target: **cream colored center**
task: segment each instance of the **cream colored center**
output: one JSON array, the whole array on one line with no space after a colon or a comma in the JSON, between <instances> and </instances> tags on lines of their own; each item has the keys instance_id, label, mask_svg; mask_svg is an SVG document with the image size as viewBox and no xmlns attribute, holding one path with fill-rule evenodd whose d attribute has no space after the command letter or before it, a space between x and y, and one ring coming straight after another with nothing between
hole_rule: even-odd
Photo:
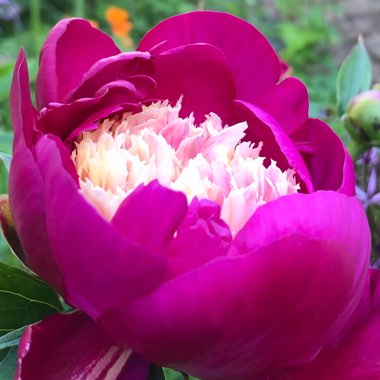
<instances>
[{"instance_id":1,"label":"cream colored center","mask_svg":"<svg viewBox=\"0 0 380 380\"><path fill-rule=\"evenodd\" d=\"M261 141L256 148L251 142L241 142L248 126L245 122L224 128L221 121L216 114L211 113L201 125L196 126L192 115L184 119L179 117L181 100L173 108L166 101L152 104L136 114L125 113L121 119L114 118L102 121L96 131L82 133L72 154L72 158L76 166L82 193L106 219L110 220L123 200L140 184L146 184L155 179L165 186L185 193L189 203L195 196L200 199L205 198L217 202L221 207L221 216L229 225L233 234L239 230L259 206L281 196L296 193L299 188L294 176L294 170L281 171L273 160L268 167L263 166L264 157L259 156L262 146Z\"/></svg>"}]
</instances>

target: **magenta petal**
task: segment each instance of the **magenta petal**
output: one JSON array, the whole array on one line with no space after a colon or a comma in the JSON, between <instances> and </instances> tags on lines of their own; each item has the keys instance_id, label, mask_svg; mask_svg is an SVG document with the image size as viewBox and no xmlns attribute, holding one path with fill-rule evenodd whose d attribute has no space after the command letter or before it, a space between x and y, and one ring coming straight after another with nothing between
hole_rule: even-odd
<instances>
[{"instance_id":1,"label":"magenta petal","mask_svg":"<svg viewBox=\"0 0 380 380\"><path fill-rule=\"evenodd\" d=\"M30 86L27 63L25 53L23 49L21 49L18 55L14 70L12 83L10 93L10 111L13 129L15 134L15 145L17 145L18 137L22 134L23 143L26 143L29 147L32 143L33 137L33 132L36 122L36 112L31 101Z\"/></svg>"},{"instance_id":2,"label":"magenta petal","mask_svg":"<svg viewBox=\"0 0 380 380\"><path fill-rule=\"evenodd\" d=\"M152 70L152 62L150 62L150 54L141 52L127 52L102 59L95 63L84 75L78 87L66 96L65 103L81 98L92 97L99 88L110 82L113 82L119 80L129 80L129 78L138 75L148 75Z\"/></svg>"},{"instance_id":3,"label":"magenta petal","mask_svg":"<svg viewBox=\"0 0 380 380\"><path fill-rule=\"evenodd\" d=\"M272 92L266 94L256 102L257 105L271 114L288 135L292 133L305 123L308 119L309 102L307 90L304 84L298 79L290 76L278 84Z\"/></svg>"},{"instance_id":4,"label":"magenta petal","mask_svg":"<svg viewBox=\"0 0 380 380\"><path fill-rule=\"evenodd\" d=\"M232 119L234 112L232 102L235 96L235 86L231 71L223 53L218 49L212 46L205 44L196 44L181 47L167 51L155 57L153 78L157 84L157 89L150 95L155 99L168 100L174 105L183 94L182 108L180 114L183 117L187 117L193 112L197 123L205 120L205 115L211 112L215 113L228 123Z\"/></svg>"},{"instance_id":5,"label":"magenta petal","mask_svg":"<svg viewBox=\"0 0 380 380\"><path fill-rule=\"evenodd\" d=\"M110 94L110 103L108 106L106 100L103 106L96 110L95 108L94 113L90 113L85 120L81 121L77 127L71 131L66 140L69 144L82 132L87 131L91 131L97 129L99 121L106 118L111 118L118 114L122 114L125 112L137 112L141 111L141 106L135 103L126 103L112 104L112 98L111 94L114 94L118 92L117 88L115 92L111 91ZM121 96L123 96L123 90L121 90Z\"/></svg>"},{"instance_id":6,"label":"magenta petal","mask_svg":"<svg viewBox=\"0 0 380 380\"><path fill-rule=\"evenodd\" d=\"M291 136L294 143L298 145L309 145L311 149L310 153L307 152L303 155L309 169L315 190L334 190L351 196L355 196L355 177L353 161L342 141L332 129L327 124L320 120L316 119L308 119L310 120Z\"/></svg>"},{"instance_id":7,"label":"magenta petal","mask_svg":"<svg viewBox=\"0 0 380 380\"><path fill-rule=\"evenodd\" d=\"M169 249L170 259L170 272L169 276L176 276L199 266L217 257L226 255L231 243L232 238L230 228L220 217L220 205L206 199L199 200L195 197L190 205L186 216L177 230L176 236L172 241Z\"/></svg>"},{"instance_id":8,"label":"magenta petal","mask_svg":"<svg viewBox=\"0 0 380 380\"><path fill-rule=\"evenodd\" d=\"M357 308L356 320L359 320L374 310L380 308L380 270L376 269L369 269L368 273L365 290L364 291L360 302Z\"/></svg>"},{"instance_id":9,"label":"magenta petal","mask_svg":"<svg viewBox=\"0 0 380 380\"><path fill-rule=\"evenodd\" d=\"M332 347L327 348L320 353L317 358L310 363L302 367L289 370L289 378L296 380L302 380L306 379L315 380L346 380L350 379L371 380L378 380L380 377L380 364L379 357L380 337L379 333L380 329L380 270L370 270L367 285L355 314L355 323L351 323L350 328L342 339Z\"/></svg>"},{"instance_id":10,"label":"magenta petal","mask_svg":"<svg viewBox=\"0 0 380 380\"><path fill-rule=\"evenodd\" d=\"M61 294L65 294L63 281L51 251L45 218L45 210L41 176L33 154L29 149L33 139L33 130L36 122L34 109L31 102L27 66L24 54L21 50L15 68L10 97L12 122L15 133L12 162L9 177L9 199L16 228L21 241L26 258L26 263L46 281L53 285Z\"/></svg>"},{"instance_id":11,"label":"magenta petal","mask_svg":"<svg viewBox=\"0 0 380 380\"><path fill-rule=\"evenodd\" d=\"M160 254L166 249L172 239L174 234L185 215L187 210L187 202L186 197L183 193L175 191L160 185L156 179L146 186L141 185L128 196L119 207L115 215L112 220L112 224L123 233L132 241L136 243L152 254Z\"/></svg>"},{"instance_id":12,"label":"magenta petal","mask_svg":"<svg viewBox=\"0 0 380 380\"><path fill-rule=\"evenodd\" d=\"M114 345L97 327L94 322L84 314L77 312L70 314L57 314L27 328L20 341L18 362L15 380L48 380L55 379L76 380L81 379L102 380L106 379L113 380L146 380L149 367L149 363L137 355L129 348L121 348Z\"/></svg>"},{"instance_id":13,"label":"magenta petal","mask_svg":"<svg viewBox=\"0 0 380 380\"><path fill-rule=\"evenodd\" d=\"M134 108L138 107L137 104L141 99L137 89L133 84L128 81L122 81L120 80L106 85L97 92L93 98L82 98L68 104L56 103L51 103L48 107L43 109L39 114L38 127L43 133L50 133L60 137L63 140L74 137L79 131L87 129L90 124L95 130L97 121L108 116L112 113L123 109L125 105L129 105Z\"/></svg>"},{"instance_id":14,"label":"magenta petal","mask_svg":"<svg viewBox=\"0 0 380 380\"><path fill-rule=\"evenodd\" d=\"M41 176L39 170L32 153L22 142L23 140L19 137L12 160L9 182L10 203L17 231L21 240L26 259L26 264L33 270L43 279L55 287L58 292L63 295L65 294L63 280L55 262L51 249L46 225L44 199ZM28 189L27 193L24 189Z\"/></svg>"},{"instance_id":15,"label":"magenta petal","mask_svg":"<svg viewBox=\"0 0 380 380\"><path fill-rule=\"evenodd\" d=\"M340 342L346 335L350 334L351 330L353 329L367 319L373 311L380 308L380 270L374 269L369 269L364 289L360 300L354 311L350 316L349 320L344 325L341 329L337 330L329 346L333 346Z\"/></svg>"},{"instance_id":16,"label":"magenta petal","mask_svg":"<svg viewBox=\"0 0 380 380\"><path fill-rule=\"evenodd\" d=\"M68 302L95 318L103 311L121 304L125 305L136 297L152 290L162 281L166 267L164 260L160 257L148 254L139 246L130 241L99 214L94 207L87 202L81 194L77 185L69 173L63 169L62 156L64 150L62 143L45 136L40 139L36 147L36 154L42 175L47 224L50 242L56 259L65 281ZM101 270L100 277L97 269Z\"/></svg>"},{"instance_id":17,"label":"magenta petal","mask_svg":"<svg viewBox=\"0 0 380 380\"><path fill-rule=\"evenodd\" d=\"M85 72L96 62L100 59L117 54L120 52L110 37L97 29L92 27L88 21L77 19L64 19L57 24L49 34L42 48L40 56L40 67L37 78L36 89L36 96L37 104L40 109L46 106L51 102L62 102L69 91L78 86Z\"/></svg>"},{"instance_id":18,"label":"magenta petal","mask_svg":"<svg viewBox=\"0 0 380 380\"><path fill-rule=\"evenodd\" d=\"M193 12L172 17L162 22L147 33L138 46L138 50L145 51L151 50L154 55L180 46L198 43L204 43L215 46L223 52L235 78L238 99L258 100L262 93L276 84L280 76L280 62L275 52L265 37L252 25L234 16L228 14L208 11L209 12ZM212 69L208 68L207 73L212 76Z\"/></svg>"},{"instance_id":19,"label":"magenta petal","mask_svg":"<svg viewBox=\"0 0 380 380\"><path fill-rule=\"evenodd\" d=\"M264 157L275 160L278 166L282 170L286 170L291 168L295 170L299 179L302 181L301 186L301 190L309 192L313 192L313 184L311 180L310 174L301 155L298 151L294 144L286 133L281 127L269 114L252 104L241 101L235 101L235 103L239 117L238 121L247 121L249 126L246 132L246 139L256 143L263 142L263 146L260 154Z\"/></svg>"},{"instance_id":20,"label":"magenta petal","mask_svg":"<svg viewBox=\"0 0 380 380\"><path fill-rule=\"evenodd\" d=\"M227 257L220 257L163 284L151 294L135 300L129 307L122 306L100 319L109 333L121 339L150 360L181 369L198 377L212 380L249 379L266 369L302 364L312 359L329 339L333 332L346 321L359 300L364 284L370 253L370 236L365 214L358 199L331 192L318 192L310 195L299 194L284 197L260 207L234 240L231 252Z\"/></svg>"},{"instance_id":21,"label":"magenta petal","mask_svg":"<svg viewBox=\"0 0 380 380\"><path fill-rule=\"evenodd\" d=\"M308 97L306 87L297 78L287 78L281 82L281 64L277 55L265 37L252 25L234 16L228 14L208 11L209 12L193 12L173 17L163 21L146 34L139 45L137 50L149 51L154 55L161 54L169 50L182 46L200 43L208 44L214 46L223 52L230 68L236 85L236 98L253 103L272 115L288 133L293 132L307 120L308 112ZM209 68L208 73L213 72Z\"/></svg>"}]
</instances>

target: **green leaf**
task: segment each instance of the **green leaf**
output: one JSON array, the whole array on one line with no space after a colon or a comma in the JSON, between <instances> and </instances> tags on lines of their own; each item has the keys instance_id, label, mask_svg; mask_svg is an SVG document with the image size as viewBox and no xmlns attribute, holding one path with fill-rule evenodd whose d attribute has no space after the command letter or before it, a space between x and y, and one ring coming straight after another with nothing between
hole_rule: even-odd
<instances>
[{"instance_id":1,"label":"green leaf","mask_svg":"<svg viewBox=\"0 0 380 380\"><path fill-rule=\"evenodd\" d=\"M337 80L337 106L338 114L341 115L345 113L349 103L356 95L369 89L372 81L372 67L371 62L363 41L361 37L359 37L358 42L344 61L339 70Z\"/></svg>"},{"instance_id":2,"label":"green leaf","mask_svg":"<svg viewBox=\"0 0 380 380\"><path fill-rule=\"evenodd\" d=\"M179 372L172 369L167 368L163 368L164 375L166 380L197 380L196 378L192 377L187 374L183 372Z\"/></svg>"},{"instance_id":3,"label":"green leaf","mask_svg":"<svg viewBox=\"0 0 380 380\"><path fill-rule=\"evenodd\" d=\"M26 327L24 326L16 330L10 332L4 335L0 336L0 351L11 347L18 346L19 342L20 339Z\"/></svg>"},{"instance_id":4,"label":"green leaf","mask_svg":"<svg viewBox=\"0 0 380 380\"><path fill-rule=\"evenodd\" d=\"M165 376L162 368L152 363L150 366L149 372L148 375L148 380L165 380Z\"/></svg>"},{"instance_id":5,"label":"green leaf","mask_svg":"<svg viewBox=\"0 0 380 380\"><path fill-rule=\"evenodd\" d=\"M0 372L2 380L12 380L15 372L17 360L17 355L18 345L21 337L25 329L25 326L13 331L0 337Z\"/></svg>"},{"instance_id":6,"label":"green leaf","mask_svg":"<svg viewBox=\"0 0 380 380\"><path fill-rule=\"evenodd\" d=\"M12 157L11 155L3 152L0 152L0 158L3 162L8 171L9 171Z\"/></svg>"},{"instance_id":7,"label":"green leaf","mask_svg":"<svg viewBox=\"0 0 380 380\"><path fill-rule=\"evenodd\" d=\"M0 263L0 336L8 333L23 326L36 322L42 319L46 316L63 310L61 303L57 294L53 289L36 277L16 268Z\"/></svg>"},{"instance_id":8,"label":"green leaf","mask_svg":"<svg viewBox=\"0 0 380 380\"><path fill-rule=\"evenodd\" d=\"M13 380L14 378L15 371L17 362L17 347L15 346L8 349L1 351L0 352L0 369L1 379L4 380Z\"/></svg>"}]
</instances>

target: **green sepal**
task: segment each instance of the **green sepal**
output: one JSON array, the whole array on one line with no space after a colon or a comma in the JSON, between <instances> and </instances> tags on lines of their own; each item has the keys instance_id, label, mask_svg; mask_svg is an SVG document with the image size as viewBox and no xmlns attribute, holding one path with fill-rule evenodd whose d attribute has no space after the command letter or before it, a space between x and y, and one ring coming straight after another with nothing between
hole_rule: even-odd
<instances>
[{"instance_id":1,"label":"green sepal","mask_svg":"<svg viewBox=\"0 0 380 380\"><path fill-rule=\"evenodd\" d=\"M344 114L347 110L349 102L357 95L362 92L366 91L370 88L372 80L372 65L367 51L362 38L359 36L357 43L343 62L338 72L337 81L337 111L340 116Z\"/></svg>"}]
</instances>

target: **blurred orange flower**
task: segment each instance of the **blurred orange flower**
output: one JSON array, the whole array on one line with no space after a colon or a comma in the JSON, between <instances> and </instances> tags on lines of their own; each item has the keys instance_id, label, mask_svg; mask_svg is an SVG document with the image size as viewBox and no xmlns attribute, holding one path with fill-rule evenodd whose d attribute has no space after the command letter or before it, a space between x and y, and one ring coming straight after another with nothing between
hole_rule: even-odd
<instances>
[{"instance_id":1,"label":"blurred orange flower","mask_svg":"<svg viewBox=\"0 0 380 380\"><path fill-rule=\"evenodd\" d=\"M111 28L112 33L113 35L122 39L124 45L129 47L132 46L132 41L129 34L132 29L133 25L129 20L129 15L128 11L122 8L115 6L111 6L106 9L105 16L106 19Z\"/></svg>"}]
</instances>

